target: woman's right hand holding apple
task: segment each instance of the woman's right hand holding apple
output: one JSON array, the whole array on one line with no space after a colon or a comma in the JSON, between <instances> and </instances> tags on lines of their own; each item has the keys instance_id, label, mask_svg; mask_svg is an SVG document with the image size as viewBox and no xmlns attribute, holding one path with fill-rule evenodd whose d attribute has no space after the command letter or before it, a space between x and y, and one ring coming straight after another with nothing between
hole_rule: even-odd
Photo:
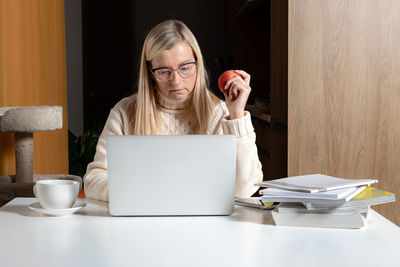
<instances>
[{"instance_id":1,"label":"woman's right hand holding apple","mask_svg":"<svg viewBox=\"0 0 400 267\"><path fill-rule=\"evenodd\" d=\"M250 82L250 75L244 71L240 70L230 71L225 71L219 78L218 82L220 90L224 93L226 104L229 111L229 119L235 119L243 117L245 114L244 110L249 96L251 91Z\"/></svg>"}]
</instances>

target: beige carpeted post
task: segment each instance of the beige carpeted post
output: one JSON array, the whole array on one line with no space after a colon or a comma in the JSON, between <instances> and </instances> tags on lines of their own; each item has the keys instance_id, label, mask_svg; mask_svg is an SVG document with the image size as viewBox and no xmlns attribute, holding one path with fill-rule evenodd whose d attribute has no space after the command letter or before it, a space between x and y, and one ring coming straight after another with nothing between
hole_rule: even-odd
<instances>
[{"instance_id":1,"label":"beige carpeted post","mask_svg":"<svg viewBox=\"0 0 400 267\"><path fill-rule=\"evenodd\" d=\"M34 151L33 133L28 133L16 132L14 137L15 141L15 149L16 171L16 183L24 183L33 182L33 149Z\"/></svg>"}]
</instances>

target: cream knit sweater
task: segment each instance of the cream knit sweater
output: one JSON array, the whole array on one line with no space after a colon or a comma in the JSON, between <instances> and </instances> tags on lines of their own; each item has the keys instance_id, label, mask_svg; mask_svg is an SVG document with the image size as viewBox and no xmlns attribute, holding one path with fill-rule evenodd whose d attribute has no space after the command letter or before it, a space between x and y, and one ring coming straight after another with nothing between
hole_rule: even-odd
<instances>
[{"instance_id":1,"label":"cream knit sweater","mask_svg":"<svg viewBox=\"0 0 400 267\"><path fill-rule=\"evenodd\" d=\"M242 118L231 120L226 119L229 113L225 103L221 102L215 109L212 121L208 127L207 134L232 134L237 136L237 160L235 197L250 197L258 188L253 184L261 181L263 176L260 163L258 157L255 142L256 137L249 112ZM109 135L128 135L129 133L127 110L133 106L136 100L136 95L134 95L123 99L112 108L103 130L97 144L94 161L89 164L84 179L86 197L104 201L108 201L108 190L106 138ZM161 134L172 135L194 134L196 127L195 123L192 119L194 115L190 98L178 102L159 96L158 99L158 107L160 110L161 126L160 124Z\"/></svg>"}]
</instances>

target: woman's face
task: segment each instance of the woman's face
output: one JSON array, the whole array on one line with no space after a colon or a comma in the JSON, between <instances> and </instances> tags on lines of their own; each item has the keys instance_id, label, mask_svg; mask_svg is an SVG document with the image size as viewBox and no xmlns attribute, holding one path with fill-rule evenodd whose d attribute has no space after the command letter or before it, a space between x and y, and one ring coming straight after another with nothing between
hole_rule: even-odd
<instances>
[{"instance_id":1,"label":"woman's face","mask_svg":"<svg viewBox=\"0 0 400 267\"><path fill-rule=\"evenodd\" d=\"M163 68L169 68L173 70L177 70L180 67L186 63L193 62L195 61L195 59L190 45L185 42L179 42L169 50L165 50L156 57L151 61L152 69ZM170 80L163 82L158 81L153 75L153 77L158 87L160 93L166 97L173 100L180 100L184 99L193 91L196 80L197 74L197 69L194 65L195 70L194 74L186 78L184 78L175 71L172 72L172 76ZM181 68L184 68L188 65L186 65Z\"/></svg>"}]
</instances>

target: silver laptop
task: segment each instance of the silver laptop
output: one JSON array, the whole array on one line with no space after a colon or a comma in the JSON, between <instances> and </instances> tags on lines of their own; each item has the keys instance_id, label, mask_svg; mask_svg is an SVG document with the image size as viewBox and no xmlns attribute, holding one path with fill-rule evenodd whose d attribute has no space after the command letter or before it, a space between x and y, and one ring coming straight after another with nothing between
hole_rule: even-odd
<instances>
[{"instance_id":1,"label":"silver laptop","mask_svg":"<svg viewBox=\"0 0 400 267\"><path fill-rule=\"evenodd\" d=\"M109 203L109 213L114 216L163 216L186 215L231 215L234 208L234 197L236 170L236 137L232 135L189 135L167 136L135 136L107 136L107 151Z\"/></svg>"}]
</instances>

